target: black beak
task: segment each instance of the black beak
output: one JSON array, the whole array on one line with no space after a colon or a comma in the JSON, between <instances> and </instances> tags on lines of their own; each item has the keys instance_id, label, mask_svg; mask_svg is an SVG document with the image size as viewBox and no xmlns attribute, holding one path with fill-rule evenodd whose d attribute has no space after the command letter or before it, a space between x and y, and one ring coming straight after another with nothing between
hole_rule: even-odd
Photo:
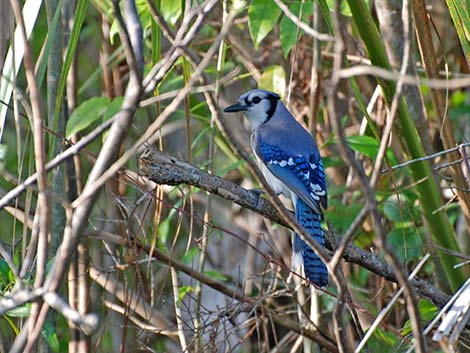
<instances>
[{"instance_id":1,"label":"black beak","mask_svg":"<svg viewBox=\"0 0 470 353\"><path fill-rule=\"evenodd\" d=\"M229 113L242 111L246 111L248 107L247 106L242 104L239 102L238 102L234 104L225 108L224 111L225 112L229 112Z\"/></svg>"}]
</instances>

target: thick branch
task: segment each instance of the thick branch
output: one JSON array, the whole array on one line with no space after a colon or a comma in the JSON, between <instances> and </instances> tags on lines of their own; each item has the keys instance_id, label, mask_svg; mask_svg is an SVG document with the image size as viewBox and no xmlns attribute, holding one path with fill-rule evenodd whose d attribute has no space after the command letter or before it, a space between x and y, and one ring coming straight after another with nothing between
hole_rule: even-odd
<instances>
[{"instance_id":1,"label":"thick branch","mask_svg":"<svg viewBox=\"0 0 470 353\"><path fill-rule=\"evenodd\" d=\"M140 169L142 174L158 184L173 185L185 184L197 187L233 202L244 208L252 210L273 221L282 225L287 226L281 219L274 207L268 200L261 198L258 192L247 190L231 182L205 172L189 164L160 152L148 150L140 157ZM391 267L386 261L350 243L345 249L343 257L345 261L357 264L390 281L398 282ZM448 296L440 290L423 280L416 278L409 282L421 297L428 299L441 308L448 301ZM336 238L326 232L326 247L333 252L338 242Z\"/></svg>"}]
</instances>

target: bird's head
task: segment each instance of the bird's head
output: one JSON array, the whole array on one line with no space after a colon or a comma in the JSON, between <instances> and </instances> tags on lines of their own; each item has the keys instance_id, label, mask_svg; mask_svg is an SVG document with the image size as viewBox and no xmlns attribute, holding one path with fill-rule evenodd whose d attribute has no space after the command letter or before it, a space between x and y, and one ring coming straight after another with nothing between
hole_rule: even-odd
<instances>
[{"instance_id":1,"label":"bird's head","mask_svg":"<svg viewBox=\"0 0 470 353\"><path fill-rule=\"evenodd\" d=\"M279 95L273 92L260 89L256 89L247 92L241 96L236 103L224 109L224 112L243 112L251 124L253 130L270 119L273 115L280 99Z\"/></svg>"}]
</instances>

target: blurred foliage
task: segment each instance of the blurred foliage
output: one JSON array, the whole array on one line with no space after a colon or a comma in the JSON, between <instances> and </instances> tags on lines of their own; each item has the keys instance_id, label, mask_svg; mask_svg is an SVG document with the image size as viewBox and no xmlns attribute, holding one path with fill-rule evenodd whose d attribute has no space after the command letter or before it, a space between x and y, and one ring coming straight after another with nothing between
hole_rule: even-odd
<instances>
[{"instance_id":1,"label":"blurred foliage","mask_svg":"<svg viewBox=\"0 0 470 353\"><path fill-rule=\"evenodd\" d=\"M106 269L131 294L139 295L171 327L162 327L174 335L157 334L139 323L129 303L120 301L113 292L94 282L86 290L90 311L100 314L101 330L91 338L92 348L102 352L143 350L178 352L181 344L174 334L178 320L184 320L184 332L191 346L217 347L221 351L252 352L273 349L285 333L284 329L254 310L247 313L240 303L203 286L200 293L196 279L180 272L174 284L167 264L155 261L137 245L138 241L155 248L230 288L243 288L247 297L268 298L270 306L294 320L300 307L290 284L286 283L290 259L289 238L284 230L235 205L184 185L150 190L123 172L106 185L89 218L86 243L89 262L85 266ZM236 6L240 12L218 54L203 71L214 86L199 85L162 126L153 146L177 158L248 188L259 187L221 132L213 127L214 119L202 91L207 90L215 94L220 108L232 103L245 91L258 86L291 97L289 108L317 139L326 168L329 191L329 206L324 216L340 237L347 231L364 205L365 199L355 175L340 157L325 100L334 54L333 43L321 42L320 62L315 62L312 39L284 14L273 0L219 2L206 19L188 47L199 58L205 54L220 30L227 11ZM63 50L64 64L60 71L60 92L55 106L56 123L44 130L49 140L76 141L120 111L129 74L119 34L119 26L111 1L78 0L69 41ZM442 244L431 238L431 224L448 218L451 232L441 235L458 244L456 251L468 255L468 234L445 157L435 157L429 165L429 173L417 179L412 165L390 170L415 157L404 133L403 120L397 122L388 143L381 173L375 188L377 202L387 233L387 241L408 271L432 248L442 249ZM372 74L346 80L338 92L342 122L349 146L370 177L378 153L391 94L395 94L394 84L375 78ZM2 196L35 171L28 89L22 67L15 79L16 104L8 97L1 97L9 105L0 146L0 191ZM430 12L435 28L439 63L454 77L468 74L470 22L465 2L448 0L446 7L433 1L431 5L442 10ZM154 19L149 8L151 1L175 33L186 19L185 6L196 6L196 2L179 1L140 0L136 2L144 33L145 75L169 51L172 45ZM0 239L19 270L24 268L31 247L32 231L22 223L34 220L37 199L36 188L31 188L0 213ZM158 100L142 105L135 117L122 151L135 142L170 103L195 72L190 60L180 57L165 74L155 91ZM343 266L355 307L364 311L368 323L375 318L397 290L397 286L360 266L347 263ZM378 26L373 10L364 12L349 2L341 1L341 23L347 34L347 66L369 62L380 66L380 50L374 52L369 45L377 44L365 34L360 21L369 16L373 21L368 26ZM400 352L409 349L411 331L405 303L399 300L369 341L370 352ZM48 95L45 79L50 42L59 39L50 37L43 5L35 22L30 42L36 65L41 97L45 102ZM470 91L465 87L449 91L447 106L457 143L469 142ZM106 134L86 147L77 157L78 182L67 168L67 188L85 183L103 145ZM10 347L30 312L31 302L8 312L0 318L0 329L3 345ZM8 295L21 284L29 288L34 284L35 264L30 262L22 278L16 278L7 261L0 259L0 296ZM68 350L69 324L62 316L44 326L41 334L51 351L62 352ZM75 89L77 105L67 112L66 136L55 136L60 105L68 105L67 80L74 65L76 59ZM368 216L355 233L353 243L385 258ZM420 86L434 153L443 149L428 86ZM334 338L331 314L336 302L336 288L330 288L320 299L324 334ZM285 1L291 12L310 27L315 6L312 1ZM423 179L435 181L441 208L433 210L432 218L425 210L429 205L422 187ZM334 9L334 1L319 1L321 24L317 31L333 36L330 10ZM248 128L240 117L230 117L229 124L249 149ZM432 302L420 299L418 309L424 323L431 321L439 310ZM366 118L363 113L378 83L388 87ZM437 286L434 264L428 264L419 272L419 277ZM96 238L93 233L118 235L129 247ZM312 65L317 65L321 92L311 92ZM418 67L423 66L419 50L414 48L412 55ZM110 300L123 306L123 314L110 309ZM70 195L50 195L68 206ZM137 157L127 164L129 170L138 171ZM314 98L318 98L317 115L312 116ZM441 352L429 339L429 352ZM66 298L69 288L65 282L60 294ZM64 14L57 9L57 18L65 25ZM419 133L414 130L417 146L422 149ZM459 284L456 278L445 277L453 285ZM13 213L14 208L25 212L26 216ZM2 38L8 46L13 44L10 38ZM452 254L453 262L464 261ZM345 318L350 328L355 329L349 318ZM48 145L49 160L54 150ZM137 317L146 324L147 317ZM353 1L366 6L367 2Z\"/></svg>"}]
</instances>

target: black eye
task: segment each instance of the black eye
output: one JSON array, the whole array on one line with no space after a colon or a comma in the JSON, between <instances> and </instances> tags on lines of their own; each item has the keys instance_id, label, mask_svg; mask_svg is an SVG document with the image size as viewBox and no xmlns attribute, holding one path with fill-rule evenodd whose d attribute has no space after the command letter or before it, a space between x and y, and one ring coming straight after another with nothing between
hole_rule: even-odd
<instances>
[{"instance_id":1,"label":"black eye","mask_svg":"<svg viewBox=\"0 0 470 353\"><path fill-rule=\"evenodd\" d=\"M252 100L253 103L258 104L261 100L261 98L259 97L254 97Z\"/></svg>"}]
</instances>

